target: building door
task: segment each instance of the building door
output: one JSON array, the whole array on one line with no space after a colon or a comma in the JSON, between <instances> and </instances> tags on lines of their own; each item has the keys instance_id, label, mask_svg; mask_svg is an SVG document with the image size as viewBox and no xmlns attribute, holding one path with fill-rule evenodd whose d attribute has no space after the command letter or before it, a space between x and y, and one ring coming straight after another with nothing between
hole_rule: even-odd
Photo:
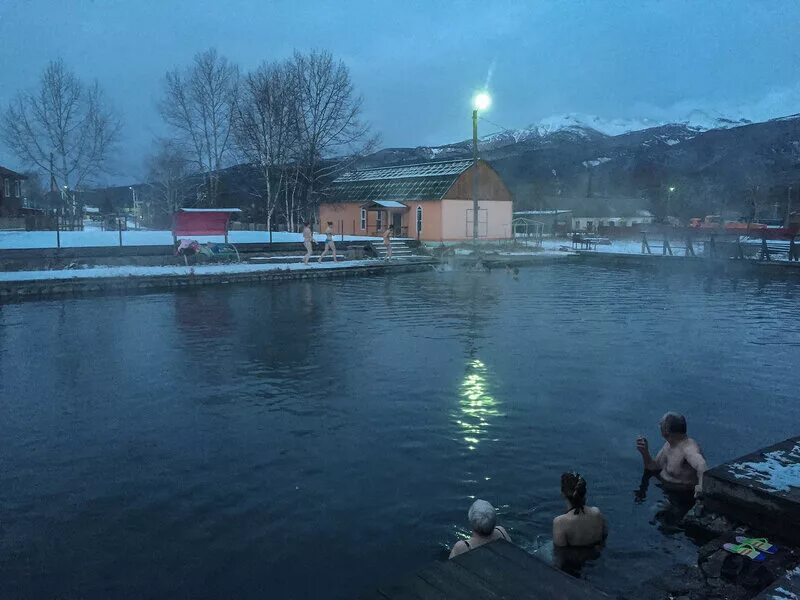
<instances>
[{"instance_id":1,"label":"building door","mask_svg":"<svg viewBox=\"0 0 800 600\"><path fill-rule=\"evenodd\" d=\"M392 215L392 227L394 235L402 235L401 226L402 228L402 214L398 212L394 212Z\"/></svg>"},{"instance_id":2,"label":"building door","mask_svg":"<svg viewBox=\"0 0 800 600\"><path fill-rule=\"evenodd\" d=\"M479 208L478 213L478 238L484 238L488 237L488 209L483 209ZM465 235L466 239L471 239L473 236L473 209L466 209L466 230Z\"/></svg>"}]
</instances>

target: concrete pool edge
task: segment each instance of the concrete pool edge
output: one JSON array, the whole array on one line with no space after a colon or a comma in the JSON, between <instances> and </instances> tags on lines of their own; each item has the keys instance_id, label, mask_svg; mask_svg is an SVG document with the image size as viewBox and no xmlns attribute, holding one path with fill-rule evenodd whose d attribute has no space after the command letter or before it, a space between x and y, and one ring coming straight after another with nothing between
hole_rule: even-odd
<instances>
[{"instance_id":1,"label":"concrete pool edge","mask_svg":"<svg viewBox=\"0 0 800 600\"><path fill-rule=\"evenodd\" d=\"M724 273L741 273L745 272L754 273L776 273L800 275L800 263L784 261L761 261L754 259L747 259L674 256L655 254L639 254L600 252L579 250L574 252L578 259L593 263L636 267L657 265L662 268Z\"/></svg>"},{"instance_id":2,"label":"concrete pool edge","mask_svg":"<svg viewBox=\"0 0 800 600\"><path fill-rule=\"evenodd\" d=\"M201 286L324 278L378 275L390 273L406 273L430 270L436 262L427 258L408 262L364 264L323 269L275 269L260 271L232 273L197 274L170 274L104 277L80 277L57 279L6 281L0 282L0 301L24 300L68 295L133 293L138 291L163 290Z\"/></svg>"}]
</instances>

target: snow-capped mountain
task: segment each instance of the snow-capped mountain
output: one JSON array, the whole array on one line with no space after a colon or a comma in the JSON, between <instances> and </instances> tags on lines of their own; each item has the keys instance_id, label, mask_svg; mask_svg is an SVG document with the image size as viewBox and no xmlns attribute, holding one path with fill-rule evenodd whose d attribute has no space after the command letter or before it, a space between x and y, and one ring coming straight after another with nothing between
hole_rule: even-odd
<instances>
[{"instance_id":1,"label":"snow-capped mountain","mask_svg":"<svg viewBox=\"0 0 800 600\"><path fill-rule=\"evenodd\" d=\"M612 137L670 125L681 125L695 132L701 132L713 129L725 129L750 124L749 120L742 118L731 118L718 113L711 113L695 109L683 118L671 121L659 121L647 118L639 119L630 119L620 118L608 119L592 115L571 113L547 117L525 128L499 132L482 137L480 142L491 145L501 141L518 143L534 138L543 138L561 132L570 132L585 136L592 132Z\"/></svg>"},{"instance_id":2,"label":"snow-capped mountain","mask_svg":"<svg viewBox=\"0 0 800 600\"><path fill-rule=\"evenodd\" d=\"M526 128L496 132L482 136L479 146L481 157L489 161L510 187L520 208L571 208L599 202L604 198L627 198L657 212L665 186L675 186L682 191L673 195L673 208L683 202L686 215L705 214L703 210L719 210L721 205L741 204L755 188L763 195L774 188L776 197L785 198L787 185L800 189L800 114L753 124L742 117L731 118L711 111L695 110L680 119L668 122L644 119L607 119L583 114L567 114L543 119ZM393 148L379 151L364 160L366 167L471 157L471 139L435 147Z\"/></svg>"}]
</instances>

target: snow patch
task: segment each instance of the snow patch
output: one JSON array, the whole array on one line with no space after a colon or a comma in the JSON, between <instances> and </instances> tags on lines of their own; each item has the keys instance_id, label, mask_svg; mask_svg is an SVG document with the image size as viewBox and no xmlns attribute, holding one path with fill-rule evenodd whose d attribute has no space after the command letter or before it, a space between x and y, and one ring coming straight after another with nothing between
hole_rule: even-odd
<instances>
[{"instance_id":1,"label":"snow patch","mask_svg":"<svg viewBox=\"0 0 800 600\"><path fill-rule=\"evenodd\" d=\"M612 159L608 157L601 157L592 160L584 161L582 163L584 167L596 167L607 162L611 161Z\"/></svg>"},{"instance_id":2,"label":"snow patch","mask_svg":"<svg viewBox=\"0 0 800 600\"><path fill-rule=\"evenodd\" d=\"M728 468L729 473L737 479L746 479L754 481L767 491L772 492L788 492L792 488L800 489L800 443L789 451L781 450L765 453L762 461L735 463L731 464Z\"/></svg>"},{"instance_id":3,"label":"snow patch","mask_svg":"<svg viewBox=\"0 0 800 600\"><path fill-rule=\"evenodd\" d=\"M800 596L789 590L787 590L782 587L776 587L770 594L770 598L773 600L800 600Z\"/></svg>"},{"instance_id":4,"label":"snow patch","mask_svg":"<svg viewBox=\"0 0 800 600\"><path fill-rule=\"evenodd\" d=\"M672 146L680 143L680 140L674 139L666 139L668 140L664 140L664 141L667 145Z\"/></svg>"},{"instance_id":5,"label":"snow patch","mask_svg":"<svg viewBox=\"0 0 800 600\"><path fill-rule=\"evenodd\" d=\"M202 265L196 266L123 266L57 270L51 271L34 271L0 272L0 281L18 281L61 280L81 278L91 278L95 279L121 277L195 276L252 273L286 270L294 271L299 270L337 269L358 266L365 266L385 263L374 259L369 260L317 262L314 258L307 266L301 263L247 264Z\"/></svg>"}]
</instances>

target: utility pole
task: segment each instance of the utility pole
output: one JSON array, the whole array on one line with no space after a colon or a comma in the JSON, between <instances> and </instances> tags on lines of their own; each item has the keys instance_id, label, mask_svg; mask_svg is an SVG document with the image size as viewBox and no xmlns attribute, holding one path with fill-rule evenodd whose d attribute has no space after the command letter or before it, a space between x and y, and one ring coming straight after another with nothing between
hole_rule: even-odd
<instances>
[{"instance_id":1,"label":"utility pole","mask_svg":"<svg viewBox=\"0 0 800 600\"><path fill-rule=\"evenodd\" d=\"M787 190L787 204L786 215L784 225L784 227L788 227L790 225L791 215L791 198L792 186L789 186Z\"/></svg>"},{"instance_id":2,"label":"utility pole","mask_svg":"<svg viewBox=\"0 0 800 600\"><path fill-rule=\"evenodd\" d=\"M473 209L473 243L477 246L479 221L478 217L479 205L478 197L479 183L478 156L478 110L475 108L472 115L473 129L473 168L472 187Z\"/></svg>"},{"instance_id":3,"label":"utility pole","mask_svg":"<svg viewBox=\"0 0 800 600\"><path fill-rule=\"evenodd\" d=\"M472 115L473 135L473 170L472 189L473 211L473 230L472 237L474 245L477 247L479 220L479 210L478 193L479 189L478 154L478 111L488 109L491 103L491 98L485 91L477 94L473 100L473 111Z\"/></svg>"}]
</instances>

